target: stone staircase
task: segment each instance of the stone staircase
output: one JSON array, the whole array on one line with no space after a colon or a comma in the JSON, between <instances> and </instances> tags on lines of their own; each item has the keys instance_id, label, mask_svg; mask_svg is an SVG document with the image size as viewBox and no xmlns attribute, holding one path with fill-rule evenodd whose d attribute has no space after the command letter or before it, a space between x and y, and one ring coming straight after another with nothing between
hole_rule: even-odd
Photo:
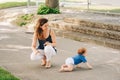
<instances>
[{"instance_id":1,"label":"stone staircase","mask_svg":"<svg viewBox=\"0 0 120 80\"><path fill-rule=\"evenodd\" d=\"M57 35L73 39L80 41L89 42L101 45L108 47L114 48L116 49L120 49L120 25L116 24L115 26L115 24L107 23L96 21L89 20L85 20L77 18L64 18L63 20L51 21L50 25L55 31Z\"/></svg>"}]
</instances>

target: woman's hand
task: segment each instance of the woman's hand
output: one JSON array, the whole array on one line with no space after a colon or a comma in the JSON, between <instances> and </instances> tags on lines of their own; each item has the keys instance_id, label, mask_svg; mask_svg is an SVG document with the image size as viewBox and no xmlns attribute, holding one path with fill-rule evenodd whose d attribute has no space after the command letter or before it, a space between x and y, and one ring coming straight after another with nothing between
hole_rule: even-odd
<instances>
[{"instance_id":1,"label":"woman's hand","mask_svg":"<svg viewBox=\"0 0 120 80\"><path fill-rule=\"evenodd\" d=\"M36 50L33 52L36 54L40 53L40 51Z\"/></svg>"}]
</instances>

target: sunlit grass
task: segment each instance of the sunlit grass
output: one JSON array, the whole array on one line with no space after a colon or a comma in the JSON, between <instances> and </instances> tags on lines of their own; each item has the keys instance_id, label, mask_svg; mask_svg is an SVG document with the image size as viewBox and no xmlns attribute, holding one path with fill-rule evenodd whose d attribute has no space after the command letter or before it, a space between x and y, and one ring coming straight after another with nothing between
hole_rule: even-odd
<instances>
[{"instance_id":1,"label":"sunlit grass","mask_svg":"<svg viewBox=\"0 0 120 80\"><path fill-rule=\"evenodd\" d=\"M15 7L23 6L27 6L27 2L7 2L5 3L1 3L0 5L0 9L8 8ZM31 5L35 5L35 2L31 2Z\"/></svg>"},{"instance_id":2,"label":"sunlit grass","mask_svg":"<svg viewBox=\"0 0 120 80\"><path fill-rule=\"evenodd\" d=\"M9 72L0 67L0 80L21 80L19 79L14 76Z\"/></svg>"},{"instance_id":3,"label":"sunlit grass","mask_svg":"<svg viewBox=\"0 0 120 80\"><path fill-rule=\"evenodd\" d=\"M62 1L66 1L77 2L84 2L88 0L59 0Z\"/></svg>"},{"instance_id":4,"label":"sunlit grass","mask_svg":"<svg viewBox=\"0 0 120 80\"><path fill-rule=\"evenodd\" d=\"M106 6L89 6L89 10L87 6L81 6L79 7L64 7L64 9L71 9L72 11L72 9L77 11L86 10L93 11L106 12L116 13L120 13L120 7L116 7Z\"/></svg>"},{"instance_id":5,"label":"sunlit grass","mask_svg":"<svg viewBox=\"0 0 120 80\"><path fill-rule=\"evenodd\" d=\"M96 11L105 12L118 13L120 13L120 7L116 7L108 6L91 6L89 9L92 11Z\"/></svg>"}]
</instances>

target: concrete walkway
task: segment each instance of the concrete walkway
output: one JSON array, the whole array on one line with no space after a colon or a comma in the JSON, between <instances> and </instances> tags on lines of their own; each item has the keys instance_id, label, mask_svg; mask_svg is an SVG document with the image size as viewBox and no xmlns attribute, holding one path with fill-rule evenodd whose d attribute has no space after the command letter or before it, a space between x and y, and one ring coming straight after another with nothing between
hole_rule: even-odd
<instances>
[{"instance_id":1,"label":"concrete walkway","mask_svg":"<svg viewBox=\"0 0 120 80\"><path fill-rule=\"evenodd\" d=\"M4 17L9 20L4 20L4 24L1 24L0 22L0 65L22 80L71 80L75 79L80 80L120 80L120 50L104 47L92 44L83 42L79 42L61 37L58 37L57 35L57 45L58 53L57 55L53 57L52 64L53 62L53 67L50 69L45 69L44 67L40 66L40 60L36 61L31 61L30 58L29 58L32 51L31 49L32 35L30 34L26 34L24 30L20 28L15 27L9 24L9 23L11 20L11 15L13 19L15 15L19 14L19 12L23 13L23 8L18 8L14 9L9 9L0 10L1 17L0 15L1 22ZM64 61L67 57L72 56L76 54L76 50L80 47L84 47L87 48L88 52L88 54L87 58L89 62L93 66L93 70L87 70L86 66L83 64L81 64L81 68L79 69L75 69L75 71L73 72L67 73L69 72L62 73L58 72L58 71L60 67L64 62ZM119 24L119 20L120 18L116 16L117 17L109 16L107 17L95 14L92 16L90 16L94 14L88 14L80 13L82 14L76 13L82 16L80 17L83 19L96 19L96 22L98 18L101 19L97 21L101 21L106 22L110 20L111 23ZM57 17L59 19L66 17L68 15L67 12L64 12L67 14L60 15L59 17L55 16L53 17ZM71 13L71 16L74 16L73 13ZM97 19L95 18L97 15ZM8 11L9 13L6 12ZM10 16L10 20L9 18Z\"/></svg>"},{"instance_id":2,"label":"concrete walkway","mask_svg":"<svg viewBox=\"0 0 120 80\"><path fill-rule=\"evenodd\" d=\"M75 79L80 80L120 80L120 50L113 49L87 43L83 42L79 42L61 37L57 37L57 46L58 52L56 56L54 56L52 60L53 66L51 69L45 69L44 67L40 66L40 60L36 61L31 61L30 58L29 58L32 51L30 47L31 45L32 39L32 35L30 34L26 34L24 30L12 26L6 25L0 25L0 65L22 80L71 80ZM87 58L89 63L93 66L93 70L88 70L86 66L83 64L81 64L81 68L80 69L76 68L75 71L71 72L66 72L62 73L58 72L59 68L60 68L61 64L63 64L65 59L68 57L76 54L76 51L79 47L83 47L87 48L88 52L88 54Z\"/></svg>"}]
</instances>

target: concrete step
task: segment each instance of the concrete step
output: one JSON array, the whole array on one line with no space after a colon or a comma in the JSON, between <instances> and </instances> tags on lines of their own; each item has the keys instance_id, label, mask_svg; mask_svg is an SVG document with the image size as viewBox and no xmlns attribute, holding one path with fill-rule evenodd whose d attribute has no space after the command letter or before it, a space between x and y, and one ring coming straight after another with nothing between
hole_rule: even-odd
<instances>
[{"instance_id":1,"label":"concrete step","mask_svg":"<svg viewBox=\"0 0 120 80\"><path fill-rule=\"evenodd\" d=\"M109 30L116 31L120 32L120 24L118 25L117 23L116 25L114 24L106 23L98 21L94 22L96 21L88 20L86 20L78 18L64 18L64 22L75 24L77 24L81 26L85 26L93 28L96 28Z\"/></svg>"},{"instance_id":2,"label":"concrete step","mask_svg":"<svg viewBox=\"0 0 120 80\"><path fill-rule=\"evenodd\" d=\"M111 39L118 40L119 42L120 38L120 32L116 31L108 30L100 28L95 28L91 27L81 26L77 24L69 23L67 23L63 21L54 21L52 22L51 23L51 27L56 28L61 30L70 31L77 32L90 35L98 37L102 37Z\"/></svg>"},{"instance_id":3,"label":"concrete step","mask_svg":"<svg viewBox=\"0 0 120 80\"><path fill-rule=\"evenodd\" d=\"M57 36L65 37L68 38L79 41L92 43L100 45L107 47L118 49L120 49L120 41L111 39L109 39L102 37L97 37L90 35L77 32L70 31L62 30L55 28L53 28Z\"/></svg>"}]
</instances>

